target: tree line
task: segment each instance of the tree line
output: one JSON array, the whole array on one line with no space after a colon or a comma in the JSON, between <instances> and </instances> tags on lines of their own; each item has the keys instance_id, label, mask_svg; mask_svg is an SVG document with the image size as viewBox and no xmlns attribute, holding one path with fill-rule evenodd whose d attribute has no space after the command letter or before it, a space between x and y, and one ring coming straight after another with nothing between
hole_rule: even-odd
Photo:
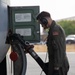
<instances>
[{"instance_id":1,"label":"tree line","mask_svg":"<svg viewBox=\"0 0 75 75\"><path fill-rule=\"evenodd\" d=\"M66 35L66 36L71 34L75 34L75 21L74 20L70 21L72 20L60 20L62 21L58 21L57 23L62 26L65 31Z\"/></svg>"}]
</instances>

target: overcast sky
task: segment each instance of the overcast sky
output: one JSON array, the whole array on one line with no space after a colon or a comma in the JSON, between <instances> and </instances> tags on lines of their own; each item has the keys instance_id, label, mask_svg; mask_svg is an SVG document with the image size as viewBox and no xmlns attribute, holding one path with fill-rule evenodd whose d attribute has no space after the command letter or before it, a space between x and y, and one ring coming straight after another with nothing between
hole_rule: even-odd
<instances>
[{"instance_id":1,"label":"overcast sky","mask_svg":"<svg viewBox=\"0 0 75 75\"><path fill-rule=\"evenodd\" d=\"M51 13L53 19L55 20L69 17L75 16L75 0L10 0L10 5L13 6L38 6L36 5L40 6L40 11L47 11Z\"/></svg>"}]
</instances>

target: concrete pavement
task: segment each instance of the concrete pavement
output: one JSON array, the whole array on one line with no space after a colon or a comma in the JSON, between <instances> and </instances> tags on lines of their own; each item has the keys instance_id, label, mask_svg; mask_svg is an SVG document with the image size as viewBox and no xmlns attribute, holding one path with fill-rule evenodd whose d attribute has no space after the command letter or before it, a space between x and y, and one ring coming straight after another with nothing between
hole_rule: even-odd
<instances>
[{"instance_id":1,"label":"concrete pavement","mask_svg":"<svg viewBox=\"0 0 75 75\"><path fill-rule=\"evenodd\" d=\"M36 75L34 74L38 75L45 75L42 71L42 74L41 73L42 70L35 60L28 54L27 55L27 70L26 75ZM70 65L70 69L69 70L68 75L75 75L75 52L68 52L67 54L69 61ZM41 58L44 62L46 58L46 53L44 52L45 53L41 52L37 54L41 57ZM48 57L47 60L48 62Z\"/></svg>"},{"instance_id":2,"label":"concrete pavement","mask_svg":"<svg viewBox=\"0 0 75 75\"><path fill-rule=\"evenodd\" d=\"M27 54L27 71L26 71L26 75L45 75L44 72L42 72L42 70L38 64L37 63L29 54ZM70 63L70 70L69 70L68 75L75 75L75 52L67 52L67 56L68 56L69 62ZM13 69L12 69L12 71L11 71L11 62L8 55L7 55L7 64L9 64L7 65L7 72L9 73L7 75L15 75L13 74ZM48 61L48 57L46 57L46 52L37 52L37 53L41 58L45 62L46 61L47 62ZM13 67L12 68L13 68Z\"/></svg>"}]
</instances>

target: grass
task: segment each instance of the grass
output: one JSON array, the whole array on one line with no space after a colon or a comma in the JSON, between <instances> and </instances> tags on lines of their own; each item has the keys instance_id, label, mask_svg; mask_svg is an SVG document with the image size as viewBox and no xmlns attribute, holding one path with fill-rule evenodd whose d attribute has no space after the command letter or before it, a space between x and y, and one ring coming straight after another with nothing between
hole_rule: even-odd
<instances>
[{"instance_id":1,"label":"grass","mask_svg":"<svg viewBox=\"0 0 75 75\"><path fill-rule=\"evenodd\" d=\"M47 50L47 49L46 45L35 45L34 48L35 51L38 52L46 52ZM66 45L66 51L69 52L75 52L75 44L70 44L72 45Z\"/></svg>"}]
</instances>

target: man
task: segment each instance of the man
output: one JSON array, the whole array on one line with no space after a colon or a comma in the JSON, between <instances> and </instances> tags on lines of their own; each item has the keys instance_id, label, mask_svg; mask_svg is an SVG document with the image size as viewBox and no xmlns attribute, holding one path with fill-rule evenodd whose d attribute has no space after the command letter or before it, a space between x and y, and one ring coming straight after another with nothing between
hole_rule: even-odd
<instances>
[{"instance_id":1,"label":"man","mask_svg":"<svg viewBox=\"0 0 75 75\"><path fill-rule=\"evenodd\" d=\"M67 75L67 73L69 69L69 65L68 60L66 54L66 48L65 37L65 33L63 29L61 29L63 28L56 24L56 23L53 19L52 21L51 15L47 12L43 11L44 12L39 13L37 17L36 16L37 21L41 24L44 29L45 29L49 28L47 40L47 46L49 58L48 69L48 75Z\"/></svg>"}]
</instances>

